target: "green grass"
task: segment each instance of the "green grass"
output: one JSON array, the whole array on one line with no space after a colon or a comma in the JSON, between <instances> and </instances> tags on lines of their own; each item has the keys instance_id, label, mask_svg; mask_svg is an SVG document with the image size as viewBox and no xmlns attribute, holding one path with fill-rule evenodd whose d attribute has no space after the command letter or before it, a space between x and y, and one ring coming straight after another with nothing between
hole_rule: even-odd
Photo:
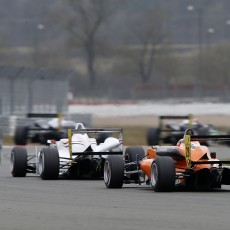
<instances>
[{"instance_id":1,"label":"green grass","mask_svg":"<svg viewBox=\"0 0 230 230\"><path fill-rule=\"evenodd\" d=\"M3 136L3 144L6 145L10 145L14 144L13 137L11 136Z\"/></svg>"},{"instance_id":2,"label":"green grass","mask_svg":"<svg viewBox=\"0 0 230 230\"><path fill-rule=\"evenodd\" d=\"M126 126L128 127L123 127L123 145L128 146L142 146L147 145L146 137L148 128L147 127L143 127L137 126L139 127L130 126L132 127Z\"/></svg>"}]
</instances>

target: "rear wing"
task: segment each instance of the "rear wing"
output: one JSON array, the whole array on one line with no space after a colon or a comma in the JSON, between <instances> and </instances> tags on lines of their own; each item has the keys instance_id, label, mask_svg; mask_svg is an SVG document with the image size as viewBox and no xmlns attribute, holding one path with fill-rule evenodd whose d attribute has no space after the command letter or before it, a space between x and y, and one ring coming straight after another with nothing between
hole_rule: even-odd
<instances>
[{"instance_id":1,"label":"rear wing","mask_svg":"<svg viewBox=\"0 0 230 230\"><path fill-rule=\"evenodd\" d=\"M59 113L28 113L27 116L29 118L58 118L58 126L57 130L60 130L61 128L61 121L63 117L63 114ZM33 129L29 129L32 130L44 130L42 129L35 128Z\"/></svg>"},{"instance_id":2,"label":"rear wing","mask_svg":"<svg viewBox=\"0 0 230 230\"><path fill-rule=\"evenodd\" d=\"M181 115L183 116L177 115L163 115L158 117L159 121L159 139L162 140L164 139L164 135L165 133L169 133L172 131L169 129L165 128L164 120L182 120L187 119L188 121L188 127L191 128L192 128L192 125L193 115L191 114L187 115ZM183 131L174 131L177 132L181 133ZM183 136L183 133L182 134Z\"/></svg>"},{"instance_id":3,"label":"rear wing","mask_svg":"<svg viewBox=\"0 0 230 230\"><path fill-rule=\"evenodd\" d=\"M163 131L167 132L168 130L162 128L164 127L163 122L165 120L182 120L187 119L189 121L188 125L189 123L189 128L193 127L192 126L193 115L191 114L187 115L179 116L173 115L167 115L159 116L159 127L161 131Z\"/></svg>"},{"instance_id":4,"label":"rear wing","mask_svg":"<svg viewBox=\"0 0 230 230\"><path fill-rule=\"evenodd\" d=\"M191 137L191 141L196 141L203 142L210 141L219 142L226 141L230 141L230 135L192 135Z\"/></svg>"},{"instance_id":5,"label":"rear wing","mask_svg":"<svg viewBox=\"0 0 230 230\"><path fill-rule=\"evenodd\" d=\"M27 116L29 118L57 118L62 117L62 114L60 113L28 113Z\"/></svg>"},{"instance_id":6,"label":"rear wing","mask_svg":"<svg viewBox=\"0 0 230 230\"><path fill-rule=\"evenodd\" d=\"M217 164L220 166L222 166L224 164L230 164L230 161L218 161L214 160L204 161L191 161L191 141L207 142L208 141L220 142L225 141L230 141L230 135L194 135L194 133L191 129L187 129L185 132L184 136L185 148L185 156L188 169L189 167L190 169L192 165L203 164Z\"/></svg>"},{"instance_id":7,"label":"rear wing","mask_svg":"<svg viewBox=\"0 0 230 230\"><path fill-rule=\"evenodd\" d=\"M159 116L159 119L161 120L168 119L173 120L176 119L174 120L187 119L192 119L192 115L177 116L171 115L162 115L164 116Z\"/></svg>"},{"instance_id":8,"label":"rear wing","mask_svg":"<svg viewBox=\"0 0 230 230\"><path fill-rule=\"evenodd\" d=\"M117 140L118 138L119 143L117 147L117 151L109 151L104 152L98 151L99 152L91 151L86 151L82 153L76 153L79 155L112 155L117 154L122 155L123 153L123 129L119 128L105 128L101 129L91 128L86 128L84 129L68 129L68 138L69 148L70 158L72 159L73 152L72 151L72 135L75 134L99 134L99 135L104 133L116 136Z\"/></svg>"},{"instance_id":9,"label":"rear wing","mask_svg":"<svg viewBox=\"0 0 230 230\"><path fill-rule=\"evenodd\" d=\"M159 121L161 127L163 124L163 120L180 120L187 119L189 120L189 124L191 127L193 116L192 114L188 114L190 115L185 115L181 116L177 115L179 116L173 115L167 115L159 116Z\"/></svg>"}]
</instances>

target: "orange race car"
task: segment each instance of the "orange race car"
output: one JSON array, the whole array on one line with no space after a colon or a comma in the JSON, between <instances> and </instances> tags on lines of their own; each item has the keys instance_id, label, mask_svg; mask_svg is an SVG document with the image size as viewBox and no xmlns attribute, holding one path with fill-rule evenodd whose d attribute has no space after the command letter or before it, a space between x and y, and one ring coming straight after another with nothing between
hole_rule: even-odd
<instances>
[{"instance_id":1,"label":"orange race car","mask_svg":"<svg viewBox=\"0 0 230 230\"><path fill-rule=\"evenodd\" d=\"M190 129L186 129L183 139L179 140L176 146L154 146L147 149L146 154L142 147L128 147L125 152L124 156L118 155L111 155L107 157L104 167L104 181L107 188L121 188L124 183L143 183L150 184L155 192L172 191L177 187L182 186L189 189L204 189L221 188L221 184L230 185L230 168L225 164L230 164L230 161L221 161L216 158L216 153L210 151L208 147L200 144L200 142L211 141L230 141L230 135L209 135L202 136L194 135L194 132Z\"/></svg>"}]
</instances>

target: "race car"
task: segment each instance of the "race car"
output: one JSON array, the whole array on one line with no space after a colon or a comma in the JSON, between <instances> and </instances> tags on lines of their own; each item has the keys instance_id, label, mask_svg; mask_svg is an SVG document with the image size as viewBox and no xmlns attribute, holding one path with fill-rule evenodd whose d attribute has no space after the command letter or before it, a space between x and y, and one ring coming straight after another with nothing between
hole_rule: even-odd
<instances>
[{"instance_id":1,"label":"race car","mask_svg":"<svg viewBox=\"0 0 230 230\"><path fill-rule=\"evenodd\" d=\"M228 165L230 161L224 161L216 159L216 153L210 151L208 147L200 144L200 142L215 140L213 141L230 141L230 135L194 135L194 132L190 129L186 129L183 139L179 140L176 146L157 146L148 148L146 154L142 147L129 147L126 149L124 157L120 156L108 156L105 163L104 170L104 181L107 188L121 188L125 182L126 183L150 184L154 191L159 192L169 192L173 191L177 188L194 189L205 189L221 188L221 184L230 185L230 169Z\"/></svg>"},{"instance_id":2,"label":"race car","mask_svg":"<svg viewBox=\"0 0 230 230\"><path fill-rule=\"evenodd\" d=\"M61 139L63 136L67 136L67 131L69 128L73 128L76 126L76 122L69 120L63 119L63 118L62 114L39 114L32 113L34 114L27 114L28 119L29 118L40 118L34 121L28 120L28 125L18 126L16 127L14 137L14 143L17 145L26 145L29 141L33 143L35 143L46 144L48 139L52 139L57 140ZM47 118L51 118L48 121Z\"/></svg>"},{"instance_id":3,"label":"race car","mask_svg":"<svg viewBox=\"0 0 230 230\"><path fill-rule=\"evenodd\" d=\"M191 128L198 135L217 135L221 134L220 132L211 125L209 124L204 124L199 122L195 119L194 119L192 115L180 116L169 115L167 116L159 116L159 123L158 127L153 128L149 128L147 132L147 143L150 147L152 145L156 145L169 144L176 145L178 141L182 138L183 138L184 132L186 129ZM170 119L170 121L181 120L181 122L166 122L169 121ZM227 144L229 145L230 143L226 142L224 143L223 141L223 144ZM207 141L206 143L202 143L208 145Z\"/></svg>"},{"instance_id":4,"label":"race car","mask_svg":"<svg viewBox=\"0 0 230 230\"><path fill-rule=\"evenodd\" d=\"M108 155L115 154L115 155L123 153L122 144L122 129L117 128L93 129L86 129L82 123L77 123L76 128L68 130L68 138L63 138L58 141L52 140L48 140L49 146L42 149L29 156L27 153L27 148L20 146L14 147L11 152L10 162L11 168L11 173L13 177L25 177L27 173L32 173L38 175L45 180L63 178L71 178L75 179L80 178L99 178L103 177L103 170L105 159ZM108 133L113 135L106 138L103 143L97 143L96 136L102 133Z\"/></svg>"}]
</instances>

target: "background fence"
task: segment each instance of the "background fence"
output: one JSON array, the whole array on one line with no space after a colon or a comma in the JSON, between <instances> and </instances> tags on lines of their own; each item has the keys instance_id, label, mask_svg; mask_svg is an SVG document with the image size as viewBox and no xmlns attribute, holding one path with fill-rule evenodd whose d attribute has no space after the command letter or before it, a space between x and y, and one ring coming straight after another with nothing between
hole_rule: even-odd
<instances>
[{"instance_id":1,"label":"background fence","mask_svg":"<svg viewBox=\"0 0 230 230\"><path fill-rule=\"evenodd\" d=\"M67 111L68 102L69 80L70 76L71 78L72 71L62 70L57 70L42 68L9 67L2 66L4 67L0 67L0 114L5 115L22 115L28 113L46 112L47 113L62 112L62 113Z\"/></svg>"},{"instance_id":2,"label":"background fence","mask_svg":"<svg viewBox=\"0 0 230 230\"><path fill-rule=\"evenodd\" d=\"M13 135L17 125L27 125L35 120L26 118L26 113L62 113L65 119L69 119L78 122L82 122L88 126L91 126L91 114L68 114L68 102L69 80L73 73L71 70L61 70L41 68L11 67L2 66L0 69L0 124L1 134L6 135Z\"/></svg>"}]
</instances>

